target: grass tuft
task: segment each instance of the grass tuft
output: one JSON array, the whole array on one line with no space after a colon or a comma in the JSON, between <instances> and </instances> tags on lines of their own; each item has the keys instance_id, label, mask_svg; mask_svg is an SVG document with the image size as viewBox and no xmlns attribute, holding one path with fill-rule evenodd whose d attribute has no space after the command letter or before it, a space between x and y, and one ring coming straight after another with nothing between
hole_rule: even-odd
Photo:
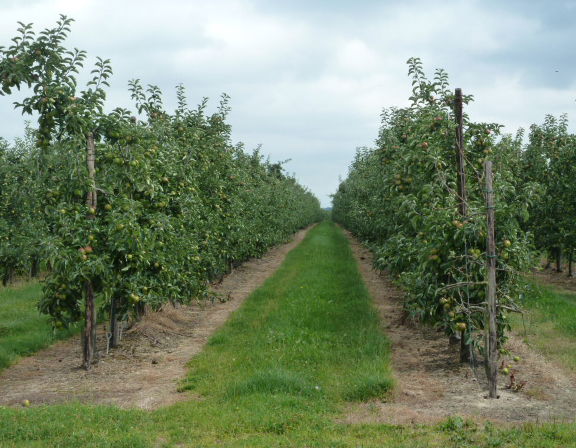
<instances>
[{"instance_id":1,"label":"grass tuft","mask_svg":"<svg viewBox=\"0 0 576 448\"><path fill-rule=\"evenodd\" d=\"M394 387L394 383L388 375L376 372L376 373L360 375L358 379L353 380L353 383L345 393L343 398L347 401L366 401L372 399L385 399Z\"/></svg>"},{"instance_id":2,"label":"grass tuft","mask_svg":"<svg viewBox=\"0 0 576 448\"><path fill-rule=\"evenodd\" d=\"M318 395L320 390L318 386L315 387L304 379L298 373L285 370L268 370L266 371L258 371L243 381L235 384L229 387L226 394L228 398L244 395L257 394L266 394L270 395L283 394L288 394L308 397Z\"/></svg>"}]
</instances>

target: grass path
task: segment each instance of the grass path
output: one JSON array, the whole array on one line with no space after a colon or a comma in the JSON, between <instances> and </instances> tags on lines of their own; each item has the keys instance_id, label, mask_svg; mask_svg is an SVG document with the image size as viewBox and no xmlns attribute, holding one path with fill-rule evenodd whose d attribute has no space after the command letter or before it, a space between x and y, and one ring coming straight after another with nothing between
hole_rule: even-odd
<instances>
[{"instance_id":1,"label":"grass path","mask_svg":"<svg viewBox=\"0 0 576 448\"><path fill-rule=\"evenodd\" d=\"M392 384L388 358L388 343L380 330L378 318L359 273L346 239L332 223L325 222L311 230L303 242L289 254L280 269L252 294L221 330L214 334L201 354L191 359L189 372L179 386L189 397L188 401L150 412L101 406L86 406L76 403L25 408L0 408L0 446L45 447L49 446L82 447L244 447L337 447L516 446L536 447L573 446L576 434L573 426L559 424L516 428L475 427L455 417L433 426L416 425L394 426L379 424L336 424L350 401L385 399Z\"/></svg>"},{"instance_id":2,"label":"grass path","mask_svg":"<svg viewBox=\"0 0 576 448\"><path fill-rule=\"evenodd\" d=\"M300 247L289 253L282 267L256 291L223 330L209 340L210 350L205 351L191 362L192 369L182 387L196 390L205 396L234 398L262 394L272 396L286 394L300 398L313 397L315 401L353 400L384 396L392 385L388 363L387 341L379 329L379 321L350 251L347 240L330 224L326 223L311 231Z\"/></svg>"}]
</instances>

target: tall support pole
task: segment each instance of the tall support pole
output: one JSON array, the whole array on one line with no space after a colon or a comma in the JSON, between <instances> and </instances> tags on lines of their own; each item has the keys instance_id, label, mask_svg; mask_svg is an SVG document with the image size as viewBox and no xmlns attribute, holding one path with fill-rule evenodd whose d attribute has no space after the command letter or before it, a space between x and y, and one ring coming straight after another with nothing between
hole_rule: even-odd
<instances>
[{"instance_id":1,"label":"tall support pole","mask_svg":"<svg viewBox=\"0 0 576 448\"><path fill-rule=\"evenodd\" d=\"M456 145L457 180L459 211L460 215L464 218L467 214L467 203L465 183L464 156L463 131L463 100L462 89L458 88L455 91L455 99L454 108L456 127L455 133Z\"/></svg>"},{"instance_id":2,"label":"tall support pole","mask_svg":"<svg viewBox=\"0 0 576 448\"><path fill-rule=\"evenodd\" d=\"M88 280L84 284L85 304L85 326L83 338L83 361L82 365L84 369L90 370L96 356L96 316L95 297L92 282ZM95 186L95 146L94 137L91 132L88 137L87 148L87 165L91 184L91 188L87 195L88 219L94 219L94 214L90 213L90 209L96 209L97 201L97 194Z\"/></svg>"},{"instance_id":3,"label":"tall support pole","mask_svg":"<svg viewBox=\"0 0 576 448\"><path fill-rule=\"evenodd\" d=\"M455 91L454 111L456 128L455 129L455 142L457 173L457 189L459 209L459 213L462 218L465 218L467 214L467 205L465 179L464 158L463 127L463 100L462 89L458 88ZM470 347L465 341L465 334L463 331L460 346L460 362L466 362L470 361Z\"/></svg>"},{"instance_id":4,"label":"tall support pole","mask_svg":"<svg viewBox=\"0 0 576 448\"><path fill-rule=\"evenodd\" d=\"M486 189L487 225L487 248L486 269L488 278L487 295L487 309L488 317L487 321L488 325L485 344L485 365L489 388L489 398L497 398L497 337L496 300L496 262L495 239L494 204L492 162L487 160L484 165L485 185Z\"/></svg>"},{"instance_id":5,"label":"tall support pole","mask_svg":"<svg viewBox=\"0 0 576 448\"><path fill-rule=\"evenodd\" d=\"M112 297L111 300L110 314L109 329L109 347L113 348L117 347L119 343L119 338L117 321L118 301L115 297Z\"/></svg>"}]
</instances>

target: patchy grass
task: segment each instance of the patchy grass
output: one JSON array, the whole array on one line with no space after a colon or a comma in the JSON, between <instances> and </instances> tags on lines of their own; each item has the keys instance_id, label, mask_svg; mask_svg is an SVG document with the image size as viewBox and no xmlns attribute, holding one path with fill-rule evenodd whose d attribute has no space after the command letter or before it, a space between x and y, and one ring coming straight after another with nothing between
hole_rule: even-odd
<instances>
[{"instance_id":1,"label":"patchy grass","mask_svg":"<svg viewBox=\"0 0 576 448\"><path fill-rule=\"evenodd\" d=\"M54 334L45 314L41 315L36 307L38 301L42 293L42 285L36 281L30 281L15 287L0 288L0 372L21 356L28 356L48 346L57 340L67 338L73 333L69 331L60 331Z\"/></svg>"},{"instance_id":2,"label":"patchy grass","mask_svg":"<svg viewBox=\"0 0 576 448\"><path fill-rule=\"evenodd\" d=\"M557 287L540 283L531 283L531 288L524 305L527 311L523 321L521 317L515 315L510 317L512 324L521 333L526 335L529 343L541 352L560 361L567 369L576 370L576 294L565 291Z\"/></svg>"}]
</instances>

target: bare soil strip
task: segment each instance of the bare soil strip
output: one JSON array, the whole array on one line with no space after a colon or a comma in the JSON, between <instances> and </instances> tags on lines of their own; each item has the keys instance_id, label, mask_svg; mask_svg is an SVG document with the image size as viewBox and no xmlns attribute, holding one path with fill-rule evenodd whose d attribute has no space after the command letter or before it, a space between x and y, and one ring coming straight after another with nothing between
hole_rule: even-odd
<instances>
[{"instance_id":1,"label":"bare soil strip","mask_svg":"<svg viewBox=\"0 0 576 448\"><path fill-rule=\"evenodd\" d=\"M0 405L18 405L26 398L33 405L78 401L83 403L110 404L125 408L153 409L180 401L194 398L191 393L177 393L177 383L186 374L186 364L195 354L199 353L210 335L216 331L243 302L250 293L257 288L280 266L288 252L302 241L308 228L296 234L290 243L271 249L264 257L246 262L211 289L219 296L228 299L223 303L217 300L212 303L195 304L191 306L165 307L159 312L146 315L143 320L124 334L119 347L106 354L106 335L104 327L99 328L98 343L101 360L88 372L81 369L81 350L79 337L58 343L34 356L24 358L0 374Z\"/></svg>"},{"instance_id":2,"label":"bare soil strip","mask_svg":"<svg viewBox=\"0 0 576 448\"><path fill-rule=\"evenodd\" d=\"M458 346L449 346L447 337L432 328L422 328L410 322L402 322L402 292L390 282L387 275L373 271L371 264L372 254L346 231L362 275L381 317L383 328L391 343L391 360L397 386L389 400L385 402L376 401L350 406L347 416L340 421L347 423L376 423L399 424L434 422L455 415L482 421L507 422L512 423L560 420L573 421L576 414L576 378L526 345L519 336L511 336L508 346L512 353L521 357L521 363L509 362L516 370L516 381L527 381L525 388L518 393L505 388L508 378L504 375L499 376L499 400L489 400L469 365L459 363Z\"/></svg>"}]
</instances>

